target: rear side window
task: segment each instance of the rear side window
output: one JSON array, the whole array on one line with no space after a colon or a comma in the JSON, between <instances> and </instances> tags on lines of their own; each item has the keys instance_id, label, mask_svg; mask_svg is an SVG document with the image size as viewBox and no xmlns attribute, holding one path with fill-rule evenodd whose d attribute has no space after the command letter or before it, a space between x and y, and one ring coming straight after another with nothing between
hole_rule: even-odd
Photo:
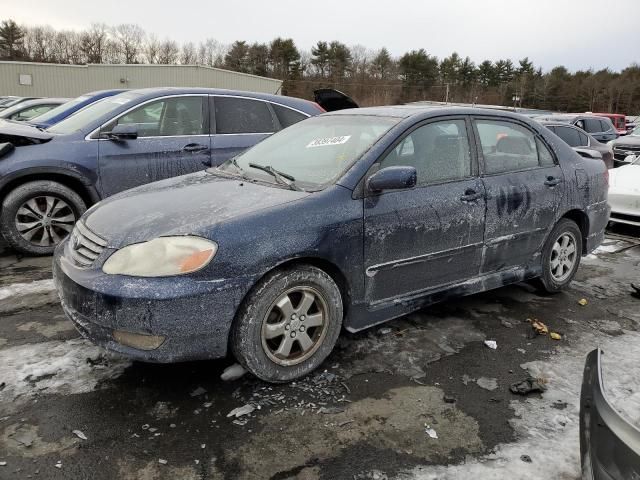
<instances>
[{"instance_id":1,"label":"rear side window","mask_svg":"<svg viewBox=\"0 0 640 480\"><path fill-rule=\"evenodd\" d=\"M548 147L544 144L540 138L536 137L536 145L538 154L539 164L542 166L551 166L555 165L554 158Z\"/></svg>"},{"instance_id":2,"label":"rear side window","mask_svg":"<svg viewBox=\"0 0 640 480\"><path fill-rule=\"evenodd\" d=\"M580 133L576 129L568 127L555 127L555 133L571 147L578 147L583 145L581 140Z\"/></svg>"},{"instance_id":3,"label":"rear side window","mask_svg":"<svg viewBox=\"0 0 640 480\"><path fill-rule=\"evenodd\" d=\"M242 98L226 97L214 97L216 133L221 134L264 133L271 133L276 130L273 117L266 102Z\"/></svg>"},{"instance_id":4,"label":"rear side window","mask_svg":"<svg viewBox=\"0 0 640 480\"><path fill-rule=\"evenodd\" d=\"M607 130L602 128L602 125L599 119L591 118L589 119L583 119L582 121L584 125L584 130L590 133L596 133L601 132Z\"/></svg>"},{"instance_id":5,"label":"rear side window","mask_svg":"<svg viewBox=\"0 0 640 480\"><path fill-rule=\"evenodd\" d=\"M540 166L535 135L529 130L519 125L508 122L488 120L476 120L476 126L478 131L485 164L485 173L494 174L521 170Z\"/></svg>"},{"instance_id":6,"label":"rear side window","mask_svg":"<svg viewBox=\"0 0 640 480\"><path fill-rule=\"evenodd\" d=\"M612 123L611 125L610 121L604 120L600 120L602 130L600 131L606 132L612 129Z\"/></svg>"},{"instance_id":7,"label":"rear side window","mask_svg":"<svg viewBox=\"0 0 640 480\"><path fill-rule=\"evenodd\" d=\"M306 115L291 109L277 104L270 104L274 110L280 124L282 128L285 128L309 117Z\"/></svg>"}]
</instances>

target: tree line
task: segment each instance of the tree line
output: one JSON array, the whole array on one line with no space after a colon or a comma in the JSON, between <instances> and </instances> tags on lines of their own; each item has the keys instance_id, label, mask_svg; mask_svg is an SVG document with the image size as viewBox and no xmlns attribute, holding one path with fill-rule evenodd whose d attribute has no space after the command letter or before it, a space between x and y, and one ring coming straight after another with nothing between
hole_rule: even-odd
<instances>
[{"instance_id":1,"label":"tree line","mask_svg":"<svg viewBox=\"0 0 640 480\"><path fill-rule=\"evenodd\" d=\"M221 68L284 80L282 93L310 98L314 89L322 87L337 88L352 96L360 105L378 105L424 100L509 105L558 111L603 111L637 115L640 111L640 66L635 63L617 73L608 69L571 71L561 65L545 72L526 57L515 62L509 59L487 60L477 63L455 52L441 59L420 48L394 57L385 47L375 51L361 45L347 45L338 41L319 41L308 51L297 47L293 39L279 37L267 43L254 43L238 40L229 45L210 38L198 43L189 42L180 44L170 38L162 39L134 24L109 25L97 23L82 31L56 30L49 26L23 26L10 19L0 22L0 59L67 64L113 63L118 64L165 64L202 65Z\"/></svg>"}]
</instances>

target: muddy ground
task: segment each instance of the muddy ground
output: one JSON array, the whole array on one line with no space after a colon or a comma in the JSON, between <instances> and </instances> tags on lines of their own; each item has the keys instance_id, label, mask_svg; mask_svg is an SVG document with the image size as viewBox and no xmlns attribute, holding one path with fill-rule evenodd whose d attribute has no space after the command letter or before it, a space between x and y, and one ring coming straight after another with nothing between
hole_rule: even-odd
<instances>
[{"instance_id":1,"label":"muddy ground","mask_svg":"<svg viewBox=\"0 0 640 480\"><path fill-rule=\"evenodd\" d=\"M520 284L454 301L450 301L358 334L343 333L336 349L318 372L290 385L268 385L248 375L226 383L218 377L232 359L159 366L139 363L106 353L81 338L63 314L51 285L50 258L19 258L0 246L0 478L93 479L283 479L579 478L577 406L584 354L599 344L637 365L636 344L640 350L640 299L633 297L630 282L640 280L640 231L619 228L610 233L603 247L584 259L573 287L557 296L540 295L529 284ZM547 392L526 397L512 394L508 386L526 377L531 372L547 384ZM562 340L536 335L527 319L540 319ZM233 409L250 404L254 412L237 418L227 417ZM637 384L629 381L617 390L620 396L637 394ZM496 340L497 350L486 347L484 340Z\"/></svg>"}]
</instances>

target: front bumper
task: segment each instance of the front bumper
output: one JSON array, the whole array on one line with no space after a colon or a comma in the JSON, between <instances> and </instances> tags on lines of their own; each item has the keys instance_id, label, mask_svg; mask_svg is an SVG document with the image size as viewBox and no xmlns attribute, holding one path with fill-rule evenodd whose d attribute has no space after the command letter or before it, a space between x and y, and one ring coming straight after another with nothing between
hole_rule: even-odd
<instances>
[{"instance_id":1,"label":"front bumper","mask_svg":"<svg viewBox=\"0 0 640 480\"><path fill-rule=\"evenodd\" d=\"M66 241L56 249L53 264L54 281L65 313L83 336L99 346L141 361L167 363L225 357L227 350L230 328L237 309L252 283L251 279L243 278L213 280L197 278L187 275L182 277L144 278L105 274L99 269L80 269L64 256ZM155 350L143 350L120 344L113 337L114 330L165 337L164 342Z\"/></svg>"},{"instance_id":2,"label":"front bumper","mask_svg":"<svg viewBox=\"0 0 640 480\"><path fill-rule=\"evenodd\" d=\"M601 351L597 349L589 353L585 365L580 403L580 444L583 479L604 480L627 480L640 478L640 430L628 422L617 412L612 407L605 396L601 373Z\"/></svg>"},{"instance_id":3,"label":"front bumper","mask_svg":"<svg viewBox=\"0 0 640 480\"><path fill-rule=\"evenodd\" d=\"M614 188L610 188L609 193L609 202L611 206L611 214L610 219L616 222L625 223L633 225L640 226L640 192L624 191L617 190Z\"/></svg>"}]
</instances>

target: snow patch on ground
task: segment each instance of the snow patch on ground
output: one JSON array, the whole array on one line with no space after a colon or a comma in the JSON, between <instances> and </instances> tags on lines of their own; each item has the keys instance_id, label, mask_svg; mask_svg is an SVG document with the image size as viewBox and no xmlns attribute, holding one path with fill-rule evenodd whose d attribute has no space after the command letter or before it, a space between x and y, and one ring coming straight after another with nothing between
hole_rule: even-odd
<instances>
[{"instance_id":1,"label":"snow patch on ground","mask_svg":"<svg viewBox=\"0 0 640 480\"><path fill-rule=\"evenodd\" d=\"M118 377L130 365L130 361L107 353L103 350L83 339L74 339L66 341L54 341L16 346L0 350L0 380L6 385L0 392L0 403L22 401L43 394L61 394L65 395L92 391L100 386L101 382Z\"/></svg>"},{"instance_id":2,"label":"snow patch on ground","mask_svg":"<svg viewBox=\"0 0 640 480\"><path fill-rule=\"evenodd\" d=\"M0 287L0 300L3 300L14 297L18 297L31 294L46 294L55 291L54 283L52 279L46 279L32 282L30 283L18 283L9 285L4 287Z\"/></svg>"},{"instance_id":3,"label":"snow patch on ground","mask_svg":"<svg viewBox=\"0 0 640 480\"><path fill-rule=\"evenodd\" d=\"M545 378L548 382L548 389L541 398L531 398L523 402L513 401L511 405L517 416L510 421L520 440L515 443L499 445L493 454L458 465L420 467L409 473L401 474L398 479L427 480L451 480L463 478L476 478L486 480L512 478L521 480L580 479L579 448L579 398L585 359L588 352L599 345L604 350L603 365L606 392L612 404L637 424L640 420L640 369L638 362L640 355L640 333L625 331L624 335L613 337L597 337L590 335L575 342L575 346L562 348L548 361L537 361L523 365L533 376ZM525 462L521 458L525 455L531 458L531 463Z\"/></svg>"}]
</instances>

